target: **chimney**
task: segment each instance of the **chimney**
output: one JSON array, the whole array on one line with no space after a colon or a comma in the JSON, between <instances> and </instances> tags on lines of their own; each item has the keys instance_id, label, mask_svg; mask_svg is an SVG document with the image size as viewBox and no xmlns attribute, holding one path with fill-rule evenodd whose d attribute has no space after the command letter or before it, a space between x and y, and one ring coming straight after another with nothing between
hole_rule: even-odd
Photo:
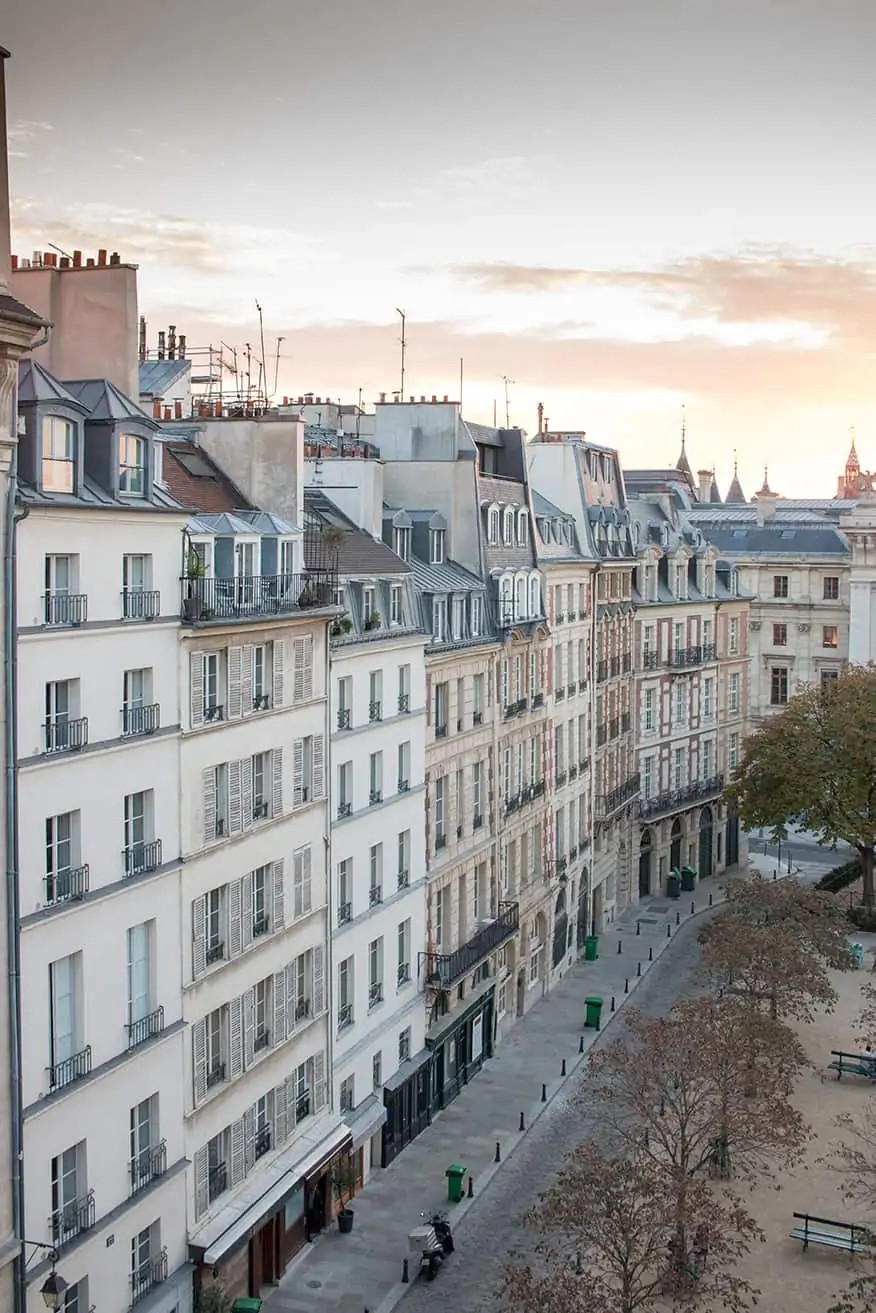
<instances>
[{"instance_id":1,"label":"chimney","mask_svg":"<svg viewBox=\"0 0 876 1313\"><path fill-rule=\"evenodd\" d=\"M97 261L98 267L105 267L107 263L107 250L102 248L98 250Z\"/></svg>"},{"instance_id":2,"label":"chimney","mask_svg":"<svg viewBox=\"0 0 876 1313\"><path fill-rule=\"evenodd\" d=\"M431 398L431 401L434 405L437 401L437 397L434 393Z\"/></svg>"},{"instance_id":3,"label":"chimney","mask_svg":"<svg viewBox=\"0 0 876 1313\"><path fill-rule=\"evenodd\" d=\"M754 497L757 508L757 522L760 527L775 517L776 503L779 495L772 491L768 483L768 470L765 465L764 483L762 487Z\"/></svg>"},{"instance_id":4,"label":"chimney","mask_svg":"<svg viewBox=\"0 0 876 1313\"><path fill-rule=\"evenodd\" d=\"M710 500L710 495L712 475L710 470L697 470L698 488L698 500L703 503L708 503Z\"/></svg>"},{"instance_id":5,"label":"chimney","mask_svg":"<svg viewBox=\"0 0 876 1313\"><path fill-rule=\"evenodd\" d=\"M62 269L67 269L71 267L71 262L70 257L65 256L61 256L59 263L59 267Z\"/></svg>"},{"instance_id":6,"label":"chimney","mask_svg":"<svg viewBox=\"0 0 876 1313\"><path fill-rule=\"evenodd\" d=\"M174 417L177 421L183 419L182 400L174 400Z\"/></svg>"},{"instance_id":7,"label":"chimney","mask_svg":"<svg viewBox=\"0 0 876 1313\"><path fill-rule=\"evenodd\" d=\"M74 268L81 268L82 264L82 251L74 250L72 259Z\"/></svg>"},{"instance_id":8,"label":"chimney","mask_svg":"<svg viewBox=\"0 0 876 1313\"><path fill-rule=\"evenodd\" d=\"M160 361L165 359L165 335L164 331L159 331L158 336L158 342L157 357Z\"/></svg>"},{"instance_id":9,"label":"chimney","mask_svg":"<svg viewBox=\"0 0 876 1313\"><path fill-rule=\"evenodd\" d=\"M86 268L92 269L96 267L96 263L94 258L86 258Z\"/></svg>"},{"instance_id":10,"label":"chimney","mask_svg":"<svg viewBox=\"0 0 876 1313\"><path fill-rule=\"evenodd\" d=\"M186 336L181 334L178 339L177 350L178 359L185 360L186 344Z\"/></svg>"},{"instance_id":11,"label":"chimney","mask_svg":"<svg viewBox=\"0 0 876 1313\"><path fill-rule=\"evenodd\" d=\"M170 325L168 329L167 342L168 359L174 360L176 352L176 325Z\"/></svg>"},{"instance_id":12,"label":"chimney","mask_svg":"<svg viewBox=\"0 0 876 1313\"><path fill-rule=\"evenodd\" d=\"M114 251L110 256L109 262L111 266L116 266L121 263L119 253Z\"/></svg>"},{"instance_id":13,"label":"chimney","mask_svg":"<svg viewBox=\"0 0 876 1313\"><path fill-rule=\"evenodd\" d=\"M139 321L139 360L142 362L146 360L147 354L147 322L145 316L141 315Z\"/></svg>"},{"instance_id":14,"label":"chimney","mask_svg":"<svg viewBox=\"0 0 876 1313\"><path fill-rule=\"evenodd\" d=\"M156 420L161 420L162 416L162 408L161 401L158 397L153 400L153 418Z\"/></svg>"},{"instance_id":15,"label":"chimney","mask_svg":"<svg viewBox=\"0 0 876 1313\"><path fill-rule=\"evenodd\" d=\"M382 391L379 395L379 400L381 404L385 404L386 400L386 393Z\"/></svg>"},{"instance_id":16,"label":"chimney","mask_svg":"<svg viewBox=\"0 0 876 1313\"><path fill-rule=\"evenodd\" d=\"M537 434L541 435L544 428L544 407L543 403L539 402L537 407L538 425Z\"/></svg>"}]
</instances>

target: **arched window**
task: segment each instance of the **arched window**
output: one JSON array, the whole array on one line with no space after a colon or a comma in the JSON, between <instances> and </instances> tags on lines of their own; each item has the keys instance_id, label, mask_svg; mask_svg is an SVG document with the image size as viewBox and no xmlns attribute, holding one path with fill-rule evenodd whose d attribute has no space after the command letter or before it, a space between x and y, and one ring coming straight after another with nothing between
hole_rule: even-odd
<instances>
[{"instance_id":1,"label":"arched window","mask_svg":"<svg viewBox=\"0 0 876 1313\"><path fill-rule=\"evenodd\" d=\"M518 538L518 545L527 547L529 540L528 517L526 511L522 510L518 512L517 534Z\"/></svg>"},{"instance_id":2,"label":"arched window","mask_svg":"<svg viewBox=\"0 0 876 1313\"><path fill-rule=\"evenodd\" d=\"M528 592L529 590L529 604L528 613L531 618L535 618L541 615L542 609L541 602L540 579L539 574L532 574L529 579Z\"/></svg>"},{"instance_id":3,"label":"arched window","mask_svg":"<svg viewBox=\"0 0 876 1313\"><path fill-rule=\"evenodd\" d=\"M512 507L506 507L503 516L503 544L506 546L512 546L514 542L514 512Z\"/></svg>"},{"instance_id":4,"label":"arched window","mask_svg":"<svg viewBox=\"0 0 876 1313\"><path fill-rule=\"evenodd\" d=\"M488 513L488 542L491 544L498 544L500 531L500 514L498 506L490 506Z\"/></svg>"},{"instance_id":5,"label":"arched window","mask_svg":"<svg viewBox=\"0 0 876 1313\"><path fill-rule=\"evenodd\" d=\"M525 576L517 575L515 582L515 619L525 619L527 615L527 595L526 580Z\"/></svg>"},{"instance_id":6,"label":"arched window","mask_svg":"<svg viewBox=\"0 0 876 1313\"><path fill-rule=\"evenodd\" d=\"M513 619L513 586L511 576L504 576L500 582L500 624L507 625L511 623Z\"/></svg>"}]
</instances>

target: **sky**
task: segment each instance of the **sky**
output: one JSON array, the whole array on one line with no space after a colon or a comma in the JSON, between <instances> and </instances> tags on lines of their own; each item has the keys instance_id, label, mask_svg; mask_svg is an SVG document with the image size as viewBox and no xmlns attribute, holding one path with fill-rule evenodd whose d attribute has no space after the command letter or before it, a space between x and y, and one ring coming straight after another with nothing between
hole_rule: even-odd
<instances>
[{"instance_id":1,"label":"sky","mask_svg":"<svg viewBox=\"0 0 876 1313\"><path fill-rule=\"evenodd\" d=\"M369 0L150 0L15 0L0 19L0 44L12 49L8 85L14 250L107 248L140 265L140 300L151 338L172 322L194 348L223 342L260 351L256 303L262 305L270 387L279 351L277 392L372 400L399 388L399 307L407 313L406 394L458 396L463 358L463 409L471 419L504 418L506 383L511 421L534 432L539 401L553 429L573 429L619 449L627 467L666 466L677 458L683 406L693 469L714 467L725 491L736 451L745 492L756 492L768 462L770 486L786 496L832 496L854 427L862 467L876 469L876 162L874 154L876 11L874 0Z\"/></svg>"}]
</instances>

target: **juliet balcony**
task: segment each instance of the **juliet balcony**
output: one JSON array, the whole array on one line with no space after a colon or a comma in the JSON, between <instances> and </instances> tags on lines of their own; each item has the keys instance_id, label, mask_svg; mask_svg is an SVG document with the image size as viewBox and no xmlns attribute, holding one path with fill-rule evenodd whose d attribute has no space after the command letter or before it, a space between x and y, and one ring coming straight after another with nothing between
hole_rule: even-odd
<instances>
[{"instance_id":1,"label":"juliet balcony","mask_svg":"<svg viewBox=\"0 0 876 1313\"><path fill-rule=\"evenodd\" d=\"M692 783L680 789L668 790L649 798L642 798L640 804L640 814L643 819L650 819L670 814L696 804L714 799L722 795L724 790L724 774L717 774L704 780Z\"/></svg>"},{"instance_id":2,"label":"juliet balcony","mask_svg":"<svg viewBox=\"0 0 876 1313\"><path fill-rule=\"evenodd\" d=\"M429 953L420 954L420 963L427 984L448 989L472 971L490 955L516 934L519 928L519 904L515 902L499 902L497 917L482 926L463 944L453 952L448 954Z\"/></svg>"}]
</instances>

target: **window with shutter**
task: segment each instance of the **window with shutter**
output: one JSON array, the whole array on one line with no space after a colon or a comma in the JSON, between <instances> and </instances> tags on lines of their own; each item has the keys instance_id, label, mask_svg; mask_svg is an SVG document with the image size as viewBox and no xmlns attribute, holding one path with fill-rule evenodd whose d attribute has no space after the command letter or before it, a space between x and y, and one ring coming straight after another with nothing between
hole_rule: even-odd
<instances>
[{"instance_id":1,"label":"window with shutter","mask_svg":"<svg viewBox=\"0 0 876 1313\"><path fill-rule=\"evenodd\" d=\"M313 1059L314 1112L320 1112L326 1105L326 1070L325 1053L321 1051L316 1054Z\"/></svg>"},{"instance_id":2,"label":"window with shutter","mask_svg":"<svg viewBox=\"0 0 876 1313\"><path fill-rule=\"evenodd\" d=\"M245 716L251 713L255 706L253 685L254 645L248 644L243 647L242 652L241 675L241 700L242 714Z\"/></svg>"},{"instance_id":3,"label":"window with shutter","mask_svg":"<svg viewBox=\"0 0 876 1313\"><path fill-rule=\"evenodd\" d=\"M273 1046L276 1047L285 1042L287 1035L287 1004L286 973L284 969L274 974L273 983Z\"/></svg>"},{"instance_id":4,"label":"window with shutter","mask_svg":"<svg viewBox=\"0 0 876 1313\"><path fill-rule=\"evenodd\" d=\"M309 846L298 849L293 855L294 865L294 891L293 914L296 919L311 912L311 850Z\"/></svg>"},{"instance_id":5,"label":"window with shutter","mask_svg":"<svg viewBox=\"0 0 876 1313\"><path fill-rule=\"evenodd\" d=\"M298 703L311 700L313 696L313 637L309 635L304 637L296 639L294 643L294 668L293 691L294 701Z\"/></svg>"},{"instance_id":6,"label":"window with shutter","mask_svg":"<svg viewBox=\"0 0 876 1313\"><path fill-rule=\"evenodd\" d=\"M241 1075L243 1068L243 1034L242 997L235 997L228 1003L229 1027L229 1079L233 1080Z\"/></svg>"},{"instance_id":7,"label":"window with shutter","mask_svg":"<svg viewBox=\"0 0 876 1313\"><path fill-rule=\"evenodd\" d=\"M193 945L192 974L195 979L202 975L206 969L206 900L204 896L200 896L192 901L192 941Z\"/></svg>"},{"instance_id":8,"label":"window with shutter","mask_svg":"<svg viewBox=\"0 0 876 1313\"><path fill-rule=\"evenodd\" d=\"M279 747L273 749L271 755L272 779L272 815L276 817L282 815L283 809L283 749Z\"/></svg>"},{"instance_id":9,"label":"window with shutter","mask_svg":"<svg viewBox=\"0 0 876 1313\"><path fill-rule=\"evenodd\" d=\"M254 819L253 808L253 758L249 757L240 761L241 797L242 825L244 830L251 827Z\"/></svg>"},{"instance_id":10,"label":"window with shutter","mask_svg":"<svg viewBox=\"0 0 876 1313\"><path fill-rule=\"evenodd\" d=\"M308 800L305 793L304 766L305 760L304 739L296 739L293 745L293 807L299 807L305 804Z\"/></svg>"},{"instance_id":11,"label":"window with shutter","mask_svg":"<svg viewBox=\"0 0 876 1313\"><path fill-rule=\"evenodd\" d=\"M205 1146L195 1151L193 1160L194 1172L195 1215L197 1219L207 1212L209 1205L209 1173L208 1150Z\"/></svg>"},{"instance_id":12,"label":"window with shutter","mask_svg":"<svg viewBox=\"0 0 876 1313\"><path fill-rule=\"evenodd\" d=\"M272 661L272 706L277 707L284 705L284 676L285 654L285 643L276 640L273 644Z\"/></svg>"},{"instance_id":13,"label":"window with shutter","mask_svg":"<svg viewBox=\"0 0 876 1313\"><path fill-rule=\"evenodd\" d=\"M297 960L293 960L285 969L287 1004L287 1038L291 1037L296 1028L299 1019L297 1006L296 983L296 972Z\"/></svg>"},{"instance_id":14,"label":"window with shutter","mask_svg":"<svg viewBox=\"0 0 876 1313\"><path fill-rule=\"evenodd\" d=\"M240 884L241 904L241 933L242 949L246 950L252 942L254 917L253 912L253 872L241 878Z\"/></svg>"},{"instance_id":15,"label":"window with shutter","mask_svg":"<svg viewBox=\"0 0 876 1313\"><path fill-rule=\"evenodd\" d=\"M240 717L243 711L242 694L242 676L243 650L241 646L235 645L228 648L228 688L227 692L228 700L228 717Z\"/></svg>"},{"instance_id":16,"label":"window with shutter","mask_svg":"<svg viewBox=\"0 0 876 1313\"><path fill-rule=\"evenodd\" d=\"M325 792L325 769L324 736L321 734L312 736L312 771L311 792L313 799L323 799Z\"/></svg>"},{"instance_id":17,"label":"window with shutter","mask_svg":"<svg viewBox=\"0 0 876 1313\"><path fill-rule=\"evenodd\" d=\"M255 1029L254 1025L255 1009L255 990L251 987L243 994L243 1009L244 1067L247 1068L251 1066L254 1060L254 1051Z\"/></svg>"},{"instance_id":18,"label":"window with shutter","mask_svg":"<svg viewBox=\"0 0 876 1313\"><path fill-rule=\"evenodd\" d=\"M190 719L192 727L204 724L204 654L195 652L190 655Z\"/></svg>"},{"instance_id":19,"label":"window with shutter","mask_svg":"<svg viewBox=\"0 0 876 1313\"><path fill-rule=\"evenodd\" d=\"M241 788L241 761L233 761L228 763L229 817L229 828L231 834L238 834L242 832L243 826L243 814Z\"/></svg>"},{"instance_id":20,"label":"window with shutter","mask_svg":"<svg viewBox=\"0 0 876 1313\"><path fill-rule=\"evenodd\" d=\"M323 945L316 945L313 950L312 958L313 968L313 1014L317 1016L323 1013L326 1008L325 968L325 951Z\"/></svg>"},{"instance_id":21,"label":"window with shutter","mask_svg":"<svg viewBox=\"0 0 876 1313\"><path fill-rule=\"evenodd\" d=\"M255 1105L245 1111L243 1117L244 1141L244 1161L245 1173L249 1174L256 1162L255 1147Z\"/></svg>"},{"instance_id":22,"label":"window with shutter","mask_svg":"<svg viewBox=\"0 0 876 1313\"><path fill-rule=\"evenodd\" d=\"M193 1024L192 1029L193 1094L194 1107L198 1107L206 1099L207 1084L206 1019L201 1019Z\"/></svg>"},{"instance_id":23,"label":"window with shutter","mask_svg":"<svg viewBox=\"0 0 876 1313\"><path fill-rule=\"evenodd\" d=\"M229 950L229 956L233 958L241 954L242 948L241 883L238 879L228 885Z\"/></svg>"},{"instance_id":24,"label":"window with shutter","mask_svg":"<svg viewBox=\"0 0 876 1313\"><path fill-rule=\"evenodd\" d=\"M244 1138L244 1125L242 1117L231 1124L231 1185L234 1186L238 1184L244 1179L245 1173Z\"/></svg>"},{"instance_id":25,"label":"window with shutter","mask_svg":"<svg viewBox=\"0 0 876 1313\"><path fill-rule=\"evenodd\" d=\"M275 1143L277 1147L285 1143L288 1135L287 1124L287 1088L285 1082L274 1088L274 1133Z\"/></svg>"},{"instance_id":26,"label":"window with shutter","mask_svg":"<svg viewBox=\"0 0 876 1313\"><path fill-rule=\"evenodd\" d=\"M203 844L212 844L217 837L216 772L214 767L208 767L202 773L202 801L203 823Z\"/></svg>"},{"instance_id":27,"label":"window with shutter","mask_svg":"<svg viewBox=\"0 0 876 1313\"><path fill-rule=\"evenodd\" d=\"M284 896L284 859L280 859L272 863L271 878L272 900L272 926L274 930L281 928L284 924L285 915Z\"/></svg>"}]
</instances>

